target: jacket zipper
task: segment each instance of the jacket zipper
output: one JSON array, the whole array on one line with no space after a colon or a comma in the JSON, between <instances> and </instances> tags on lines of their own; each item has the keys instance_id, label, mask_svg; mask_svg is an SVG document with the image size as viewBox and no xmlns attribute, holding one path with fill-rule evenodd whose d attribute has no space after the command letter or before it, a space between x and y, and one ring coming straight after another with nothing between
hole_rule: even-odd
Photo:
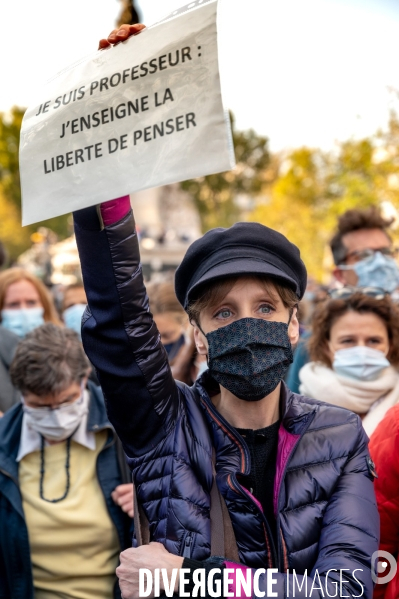
<instances>
[{"instance_id":1,"label":"jacket zipper","mask_svg":"<svg viewBox=\"0 0 399 599\"><path fill-rule=\"evenodd\" d=\"M269 524L263 512L259 508L253 500L245 491L241 485L231 477L231 481L234 487L234 489L249 500L254 508L255 511L261 515L263 523L266 540L266 549L269 545L272 553L271 557L272 559L272 563L271 567L278 566L276 549L272 534L270 528Z\"/></svg>"},{"instance_id":2,"label":"jacket zipper","mask_svg":"<svg viewBox=\"0 0 399 599\"><path fill-rule=\"evenodd\" d=\"M229 474L227 480L230 487L250 501L255 510L261 515L264 525L265 537L267 534L266 543L266 547L270 546L272 550L272 559L273 565L278 565L276 549L269 525L265 516L250 496L244 491L242 486L234 479L236 478ZM229 430L231 427L226 423L221 423L215 413L213 406L208 406L207 402L202 397L202 400L214 419L229 435L238 446L242 454L243 470L246 469L247 460L245 450L243 446L241 446L239 439L236 438L236 434L233 430Z\"/></svg>"},{"instance_id":3,"label":"jacket zipper","mask_svg":"<svg viewBox=\"0 0 399 599\"><path fill-rule=\"evenodd\" d=\"M189 532L186 536L184 540L183 552L182 557L186 558L190 558L191 556L192 546L193 540L193 536L191 532Z\"/></svg>"},{"instance_id":4,"label":"jacket zipper","mask_svg":"<svg viewBox=\"0 0 399 599\"><path fill-rule=\"evenodd\" d=\"M281 491L288 466L297 447L299 442L308 429L314 417L314 411L311 418L310 416L305 428L300 435L293 446L286 462L280 483L280 487L278 492L277 507L277 546L277 551L278 567L280 568L282 552L282 543L281 541L282 531L280 531L280 511L279 507L280 503ZM283 562L284 565L284 559Z\"/></svg>"}]
</instances>

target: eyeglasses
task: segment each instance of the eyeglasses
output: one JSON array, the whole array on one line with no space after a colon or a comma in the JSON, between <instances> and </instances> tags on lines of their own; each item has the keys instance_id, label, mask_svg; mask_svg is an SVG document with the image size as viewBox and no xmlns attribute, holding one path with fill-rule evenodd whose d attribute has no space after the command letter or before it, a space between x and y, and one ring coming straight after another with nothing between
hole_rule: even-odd
<instances>
[{"instance_id":1,"label":"eyeglasses","mask_svg":"<svg viewBox=\"0 0 399 599\"><path fill-rule=\"evenodd\" d=\"M372 298L378 300L384 299L387 295L384 289L373 287L354 287L348 286L342 288L329 290L328 294L330 299L340 299L344 300L348 299L357 293L360 293L367 296Z\"/></svg>"},{"instance_id":2,"label":"eyeglasses","mask_svg":"<svg viewBox=\"0 0 399 599\"><path fill-rule=\"evenodd\" d=\"M24 398L21 399L24 405L24 410L25 412L37 415L41 414L42 415L48 414L54 412L60 412L67 411L70 406L75 404L80 405L83 401L83 394L79 397L59 405L55 405L54 407L50 406L34 406L36 407L26 405Z\"/></svg>"},{"instance_id":3,"label":"eyeglasses","mask_svg":"<svg viewBox=\"0 0 399 599\"><path fill-rule=\"evenodd\" d=\"M24 406L24 409L27 413L36 414L36 415L41 414L41 415L48 414L55 411L62 411L69 408L72 404L80 405L84 400L84 383L82 382L80 386L81 388L81 392L79 397L76 397L61 404L57 404L53 406L31 406L27 405L23 396L21 396L21 400Z\"/></svg>"},{"instance_id":4,"label":"eyeglasses","mask_svg":"<svg viewBox=\"0 0 399 599\"><path fill-rule=\"evenodd\" d=\"M376 252L380 252L382 255L393 258L397 256L399 252L399 248L395 247L382 247L382 248L358 250L353 251L347 254L344 259L341 263L345 263L349 258L355 258L356 261L361 261L373 257Z\"/></svg>"}]
</instances>

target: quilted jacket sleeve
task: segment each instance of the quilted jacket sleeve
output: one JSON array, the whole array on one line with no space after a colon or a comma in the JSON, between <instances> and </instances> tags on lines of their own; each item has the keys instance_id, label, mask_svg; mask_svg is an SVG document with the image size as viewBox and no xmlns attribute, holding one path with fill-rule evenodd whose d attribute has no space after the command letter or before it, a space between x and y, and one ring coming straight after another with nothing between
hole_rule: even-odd
<instances>
[{"instance_id":1,"label":"quilted jacket sleeve","mask_svg":"<svg viewBox=\"0 0 399 599\"><path fill-rule=\"evenodd\" d=\"M109 418L122 441L125 451L129 457L142 455L155 446L166 436L175 418L178 405L178 392L169 367L167 356L150 312L140 262L139 247L132 210L115 223L103 227L94 206L74 213L75 231L82 268L83 279L88 301L88 308L83 316L82 339L86 353L95 367L105 396Z\"/></svg>"},{"instance_id":2,"label":"quilted jacket sleeve","mask_svg":"<svg viewBox=\"0 0 399 599\"><path fill-rule=\"evenodd\" d=\"M378 477L375 482L376 495L381 524L381 532L380 549L390 553L398 561L399 539L399 406L394 406L387 414L383 421L379 424L370 441L370 452L375 464ZM392 592L387 592L388 584L377 584L374 593L374 598L379 599L385 596L394 596ZM399 575L397 575L390 585L399 589Z\"/></svg>"}]
</instances>

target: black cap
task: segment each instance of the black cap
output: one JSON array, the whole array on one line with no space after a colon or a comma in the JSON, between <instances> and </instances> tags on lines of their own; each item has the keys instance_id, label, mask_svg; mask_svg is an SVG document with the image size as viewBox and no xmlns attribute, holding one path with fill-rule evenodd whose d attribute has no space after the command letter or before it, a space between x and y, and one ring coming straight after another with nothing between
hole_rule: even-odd
<instances>
[{"instance_id":1,"label":"black cap","mask_svg":"<svg viewBox=\"0 0 399 599\"><path fill-rule=\"evenodd\" d=\"M246 275L265 275L286 285L294 291L300 300L303 296L306 288L307 276L306 268L300 257L299 249L284 236L276 231L258 223L250 222L239 222L229 228L216 228L209 231L189 247L175 275L175 291L179 301L186 310L189 302L198 297L201 288L212 281L227 277Z\"/></svg>"}]
</instances>

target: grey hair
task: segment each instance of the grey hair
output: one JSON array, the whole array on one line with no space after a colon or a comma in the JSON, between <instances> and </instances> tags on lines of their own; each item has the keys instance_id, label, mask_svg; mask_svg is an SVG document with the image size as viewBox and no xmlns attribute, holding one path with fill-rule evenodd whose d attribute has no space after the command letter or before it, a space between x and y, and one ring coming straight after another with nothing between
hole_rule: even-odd
<instances>
[{"instance_id":1,"label":"grey hair","mask_svg":"<svg viewBox=\"0 0 399 599\"><path fill-rule=\"evenodd\" d=\"M38 327L31 332L19 343L13 360L10 367L10 374L13 385L23 394L27 392L40 396L54 395L65 389L74 382L80 382L90 371L90 363L84 352L83 347L77 334L72 330L60 327L51 323L47 323Z\"/></svg>"}]
</instances>

